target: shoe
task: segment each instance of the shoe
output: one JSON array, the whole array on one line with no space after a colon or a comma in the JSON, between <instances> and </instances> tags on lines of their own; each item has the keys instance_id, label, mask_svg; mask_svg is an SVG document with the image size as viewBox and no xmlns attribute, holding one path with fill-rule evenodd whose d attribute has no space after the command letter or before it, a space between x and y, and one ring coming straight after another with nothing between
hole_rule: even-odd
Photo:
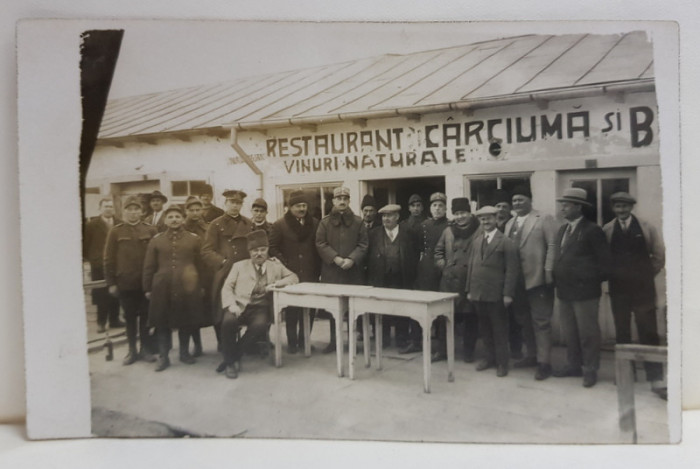
<instances>
[{"instance_id":1,"label":"shoe","mask_svg":"<svg viewBox=\"0 0 700 469\"><path fill-rule=\"evenodd\" d=\"M507 376L508 372L508 367L505 365L498 365L497 370L497 377L503 377Z\"/></svg>"},{"instance_id":2,"label":"shoe","mask_svg":"<svg viewBox=\"0 0 700 469\"><path fill-rule=\"evenodd\" d=\"M297 351L297 346L293 345L288 345L287 350L288 353L291 354L296 354L298 350Z\"/></svg>"},{"instance_id":3,"label":"shoe","mask_svg":"<svg viewBox=\"0 0 700 469\"><path fill-rule=\"evenodd\" d=\"M422 347L414 342L410 342L407 346L400 350L399 349L399 354L404 354L421 352L422 351Z\"/></svg>"},{"instance_id":4,"label":"shoe","mask_svg":"<svg viewBox=\"0 0 700 469\"><path fill-rule=\"evenodd\" d=\"M584 375L580 369L574 369L567 366L562 369L553 371L551 375L558 378L569 377L580 377Z\"/></svg>"},{"instance_id":5,"label":"shoe","mask_svg":"<svg viewBox=\"0 0 700 469\"><path fill-rule=\"evenodd\" d=\"M322 353L324 354L328 354L332 353L336 351L336 344L335 342L331 342L323 349Z\"/></svg>"},{"instance_id":6,"label":"shoe","mask_svg":"<svg viewBox=\"0 0 700 469\"><path fill-rule=\"evenodd\" d=\"M199 357L203 355L203 351L201 346L195 346L194 351L192 355L192 357Z\"/></svg>"},{"instance_id":7,"label":"shoe","mask_svg":"<svg viewBox=\"0 0 700 469\"><path fill-rule=\"evenodd\" d=\"M124 366L128 366L134 363L138 360L138 356L136 353L130 352L124 357L122 364Z\"/></svg>"},{"instance_id":8,"label":"shoe","mask_svg":"<svg viewBox=\"0 0 700 469\"><path fill-rule=\"evenodd\" d=\"M216 370L217 373L223 373L226 368L226 363L222 361L217 367Z\"/></svg>"},{"instance_id":9,"label":"shoe","mask_svg":"<svg viewBox=\"0 0 700 469\"><path fill-rule=\"evenodd\" d=\"M463 359L465 363L473 363L475 359L474 354L474 352L469 352L465 351L464 353L464 357Z\"/></svg>"},{"instance_id":10,"label":"shoe","mask_svg":"<svg viewBox=\"0 0 700 469\"><path fill-rule=\"evenodd\" d=\"M595 385L597 381L597 373L594 371L588 371L583 374L583 387L589 388Z\"/></svg>"},{"instance_id":11,"label":"shoe","mask_svg":"<svg viewBox=\"0 0 700 469\"><path fill-rule=\"evenodd\" d=\"M158 372L164 371L166 369L170 366L170 362L168 357L158 357L156 366L155 371Z\"/></svg>"},{"instance_id":12,"label":"shoe","mask_svg":"<svg viewBox=\"0 0 700 469\"><path fill-rule=\"evenodd\" d=\"M478 363L476 367L476 371L482 371L491 368L495 365L493 362L486 360L482 360L482 361Z\"/></svg>"},{"instance_id":13,"label":"shoe","mask_svg":"<svg viewBox=\"0 0 700 469\"><path fill-rule=\"evenodd\" d=\"M435 352L431 354L431 362L434 362L445 361L447 358L446 354L445 354L441 352Z\"/></svg>"},{"instance_id":14,"label":"shoe","mask_svg":"<svg viewBox=\"0 0 700 469\"><path fill-rule=\"evenodd\" d=\"M126 323L122 321L118 321L117 323L113 324L110 323L109 328L110 326L110 329L122 328L126 327Z\"/></svg>"},{"instance_id":15,"label":"shoe","mask_svg":"<svg viewBox=\"0 0 700 469\"><path fill-rule=\"evenodd\" d=\"M233 365L229 365L225 366L225 376L229 379L236 379L238 376L238 371L237 371L235 366Z\"/></svg>"},{"instance_id":16,"label":"shoe","mask_svg":"<svg viewBox=\"0 0 700 469\"><path fill-rule=\"evenodd\" d=\"M534 357L528 357L516 362L513 364L513 368L524 368L533 367L537 366L537 359Z\"/></svg>"},{"instance_id":17,"label":"shoe","mask_svg":"<svg viewBox=\"0 0 700 469\"><path fill-rule=\"evenodd\" d=\"M188 353L186 354L180 354L180 359L179 357L180 362L190 365L196 363L196 360Z\"/></svg>"},{"instance_id":18,"label":"shoe","mask_svg":"<svg viewBox=\"0 0 700 469\"><path fill-rule=\"evenodd\" d=\"M544 364L539 364L537 365L537 369L535 375L535 380L541 381L546 379L552 375L552 370L551 365L550 365L546 363L542 363Z\"/></svg>"},{"instance_id":19,"label":"shoe","mask_svg":"<svg viewBox=\"0 0 700 469\"><path fill-rule=\"evenodd\" d=\"M518 360L523 359L524 356L521 350L512 350L510 354L511 359Z\"/></svg>"},{"instance_id":20,"label":"shoe","mask_svg":"<svg viewBox=\"0 0 700 469\"><path fill-rule=\"evenodd\" d=\"M104 325L98 325L97 330L98 333L102 333L106 332L106 326Z\"/></svg>"},{"instance_id":21,"label":"shoe","mask_svg":"<svg viewBox=\"0 0 700 469\"><path fill-rule=\"evenodd\" d=\"M154 355L144 350L141 350L138 355L138 358L143 361L150 363L153 363L157 361L157 357Z\"/></svg>"}]
</instances>

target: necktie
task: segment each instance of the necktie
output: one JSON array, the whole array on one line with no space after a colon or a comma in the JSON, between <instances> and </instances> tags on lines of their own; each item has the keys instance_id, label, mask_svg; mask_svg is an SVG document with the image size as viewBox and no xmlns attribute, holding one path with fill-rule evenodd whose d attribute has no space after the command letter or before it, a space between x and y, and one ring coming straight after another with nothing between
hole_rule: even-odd
<instances>
[{"instance_id":1,"label":"necktie","mask_svg":"<svg viewBox=\"0 0 700 469\"><path fill-rule=\"evenodd\" d=\"M487 248L488 244L488 235L486 234L485 233L482 241L481 252L481 259L483 260L485 252Z\"/></svg>"},{"instance_id":2,"label":"necktie","mask_svg":"<svg viewBox=\"0 0 700 469\"><path fill-rule=\"evenodd\" d=\"M624 233L627 233L629 229L629 221L627 220L621 220L622 229Z\"/></svg>"},{"instance_id":3,"label":"necktie","mask_svg":"<svg viewBox=\"0 0 700 469\"><path fill-rule=\"evenodd\" d=\"M562 247L564 247L568 242L572 232L572 225L569 223L567 223L567 227L563 237L562 243Z\"/></svg>"},{"instance_id":4,"label":"necktie","mask_svg":"<svg viewBox=\"0 0 700 469\"><path fill-rule=\"evenodd\" d=\"M304 219L302 218L298 218L298 220L301 226L302 225L303 227L304 223Z\"/></svg>"}]
</instances>

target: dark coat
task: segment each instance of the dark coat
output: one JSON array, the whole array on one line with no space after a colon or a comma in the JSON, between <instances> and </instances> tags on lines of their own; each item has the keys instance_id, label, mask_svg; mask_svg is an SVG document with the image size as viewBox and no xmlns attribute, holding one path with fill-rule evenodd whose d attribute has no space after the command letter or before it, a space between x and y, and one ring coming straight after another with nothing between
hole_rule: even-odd
<instances>
[{"instance_id":1,"label":"dark coat","mask_svg":"<svg viewBox=\"0 0 700 469\"><path fill-rule=\"evenodd\" d=\"M444 230L447 226L448 222L447 217L439 219L426 219L422 224L422 239L421 254L417 272L416 285L416 290L438 291L441 277L441 270L435 265L434 250Z\"/></svg>"},{"instance_id":2,"label":"dark coat","mask_svg":"<svg viewBox=\"0 0 700 469\"><path fill-rule=\"evenodd\" d=\"M467 272L469 261L470 248L475 234L479 228L480 224L476 217L471 217L470 221L464 229L460 228L453 223L444 230L435 248L435 258L436 262L443 260L445 261L440 282L440 291L464 294L466 286Z\"/></svg>"},{"instance_id":3,"label":"dark coat","mask_svg":"<svg viewBox=\"0 0 700 469\"><path fill-rule=\"evenodd\" d=\"M183 229L173 230L168 230L155 236L149 243L144 264L143 283L143 292L151 292L148 320L148 325L154 327L175 328L201 325L203 320L202 300L203 292L200 284L199 271L202 267L201 256L201 241L199 237Z\"/></svg>"},{"instance_id":4,"label":"dark coat","mask_svg":"<svg viewBox=\"0 0 700 469\"><path fill-rule=\"evenodd\" d=\"M206 234L208 227L208 223L201 219L197 221L185 220L183 227L186 230L197 235L203 240Z\"/></svg>"},{"instance_id":5,"label":"dark coat","mask_svg":"<svg viewBox=\"0 0 700 469\"><path fill-rule=\"evenodd\" d=\"M367 270L368 284L375 287L389 287L384 284L385 279L386 265L385 242L386 233L384 228L381 227L376 229L372 229L369 234L369 243L367 259ZM399 251L399 260L401 268L401 288L411 289L415 281L416 270L419 257L419 252L417 246L417 241L414 234L405 228L399 226L399 230L395 242L398 243Z\"/></svg>"},{"instance_id":6,"label":"dark coat","mask_svg":"<svg viewBox=\"0 0 700 469\"><path fill-rule=\"evenodd\" d=\"M349 209L342 215L334 209L320 221L316 235L316 246L322 262L321 273L321 282L328 283L351 284L364 284L364 268L363 263L366 256L368 245L368 235L361 218L357 216ZM347 270L343 270L332 261L337 256L353 259L354 263L353 267Z\"/></svg>"},{"instance_id":7,"label":"dark coat","mask_svg":"<svg viewBox=\"0 0 700 469\"><path fill-rule=\"evenodd\" d=\"M225 214L210 223L205 235L202 247L202 257L209 270L212 277L211 296L211 303L212 313L215 323L221 318L221 289L225 280L228 275L233 264L241 260L249 258L246 235L252 231L253 224L251 220L241 215L237 223L230 215Z\"/></svg>"},{"instance_id":8,"label":"dark coat","mask_svg":"<svg viewBox=\"0 0 700 469\"><path fill-rule=\"evenodd\" d=\"M426 216L422 215L416 216L410 215L409 217L400 222L400 226L407 229L412 232L414 236L419 239L422 237L422 223L426 220Z\"/></svg>"},{"instance_id":9,"label":"dark coat","mask_svg":"<svg viewBox=\"0 0 700 469\"><path fill-rule=\"evenodd\" d=\"M261 230L265 231L269 239L271 232L272 224L270 223L266 220L263 224L259 226L254 223L256 222L253 222L253 231Z\"/></svg>"},{"instance_id":10,"label":"dark coat","mask_svg":"<svg viewBox=\"0 0 700 469\"><path fill-rule=\"evenodd\" d=\"M109 233L104 250L104 267L105 279L108 286L116 285L119 292L142 291L142 278L144 262L148 245L151 240L157 233L157 228L139 221L135 226L125 223L117 224Z\"/></svg>"},{"instance_id":11,"label":"dark coat","mask_svg":"<svg viewBox=\"0 0 700 469\"><path fill-rule=\"evenodd\" d=\"M284 216L272 224L269 240L270 244L269 249L270 256L278 259L290 270L298 276L300 282L318 282L321 268L321 261L317 250L315 237L319 222L308 213L304 219L304 225L301 225L291 213L287 212Z\"/></svg>"},{"instance_id":12,"label":"dark coat","mask_svg":"<svg viewBox=\"0 0 700 469\"><path fill-rule=\"evenodd\" d=\"M562 226L557 233L553 274L558 298L568 301L581 301L600 297L602 293L601 283L607 279L610 271L610 253L603 230L597 225L584 217L579 222L562 249L562 239L566 230L567 222Z\"/></svg>"},{"instance_id":13,"label":"dark coat","mask_svg":"<svg viewBox=\"0 0 700 469\"><path fill-rule=\"evenodd\" d=\"M471 301L493 302L502 301L504 296L514 297L516 285L520 274L520 266L517 248L514 243L496 228L495 235L489 244L483 250L484 231L480 230L473 239L470 254L469 264L467 272L466 291L471 295Z\"/></svg>"},{"instance_id":14,"label":"dark coat","mask_svg":"<svg viewBox=\"0 0 700 469\"><path fill-rule=\"evenodd\" d=\"M207 208L203 207L202 212L202 218L205 222L210 223L216 219L222 216L226 212L220 208L212 204Z\"/></svg>"},{"instance_id":15,"label":"dark coat","mask_svg":"<svg viewBox=\"0 0 700 469\"><path fill-rule=\"evenodd\" d=\"M91 280L100 280L104 279L103 266L104 249L107 237L111 227L100 216L91 219L85 224L83 240L82 258L90 263L91 271ZM114 217L112 227L118 225L121 221Z\"/></svg>"},{"instance_id":16,"label":"dark coat","mask_svg":"<svg viewBox=\"0 0 700 469\"><path fill-rule=\"evenodd\" d=\"M209 326L213 324L212 310L211 305L211 293L213 278L213 271L204 264L199 272L200 276L200 283L204 291L203 305L204 309L202 326ZM187 219L183 225L184 229L198 236L203 243L209 224L202 219L195 222Z\"/></svg>"}]
</instances>

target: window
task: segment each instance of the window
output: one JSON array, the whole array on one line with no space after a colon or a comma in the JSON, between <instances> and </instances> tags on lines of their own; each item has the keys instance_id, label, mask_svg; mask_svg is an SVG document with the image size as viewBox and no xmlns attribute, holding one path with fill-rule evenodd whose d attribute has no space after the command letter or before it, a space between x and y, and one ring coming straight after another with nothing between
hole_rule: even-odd
<instances>
[{"instance_id":1,"label":"window","mask_svg":"<svg viewBox=\"0 0 700 469\"><path fill-rule=\"evenodd\" d=\"M610 198L613 193L624 191L634 196L636 191L635 176L635 170L613 170L562 172L560 180L562 189L570 187L586 189L588 202L592 204L592 207L583 207L583 215L601 226L615 218L611 205Z\"/></svg>"},{"instance_id":2,"label":"window","mask_svg":"<svg viewBox=\"0 0 700 469\"><path fill-rule=\"evenodd\" d=\"M506 191L510 192L518 186L523 185L530 188L530 175L503 175L484 177L469 177L468 181L469 185L470 199L473 205L476 204L477 208L487 205L493 205L494 192L498 189L502 189Z\"/></svg>"},{"instance_id":3,"label":"window","mask_svg":"<svg viewBox=\"0 0 700 469\"><path fill-rule=\"evenodd\" d=\"M191 181L171 181L171 193L173 197L184 197L192 195L197 195L201 194L206 185L206 181L202 180L193 180Z\"/></svg>"},{"instance_id":4,"label":"window","mask_svg":"<svg viewBox=\"0 0 700 469\"><path fill-rule=\"evenodd\" d=\"M299 190L303 191L309 203L308 210L311 215L319 220L330 213L332 206L333 192L334 188L339 187L342 183L329 183L321 185L311 185L287 187L281 188L282 190L284 213L288 207L289 197L292 192Z\"/></svg>"}]
</instances>

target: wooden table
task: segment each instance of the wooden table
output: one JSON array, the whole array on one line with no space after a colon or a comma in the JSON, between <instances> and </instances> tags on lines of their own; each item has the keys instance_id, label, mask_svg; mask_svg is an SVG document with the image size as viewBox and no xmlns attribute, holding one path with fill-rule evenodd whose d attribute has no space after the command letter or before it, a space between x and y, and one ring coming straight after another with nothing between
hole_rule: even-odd
<instances>
[{"instance_id":1,"label":"wooden table","mask_svg":"<svg viewBox=\"0 0 700 469\"><path fill-rule=\"evenodd\" d=\"M458 295L454 293L446 293L384 288L373 288L354 292L349 297L349 329L354 331L356 319L363 314L374 313L376 324L375 330L377 369L381 369L382 339L382 315L391 315L405 317L413 319L421 325L422 330L424 381L424 389L425 393L430 393L431 361L431 327L433 320L440 316L445 316L447 324L447 351L448 381L453 383L454 353L454 300ZM356 348L356 337L351 332L349 347L349 378L354 380L354 364ZM364 354L366 367L370 367L369 347L369 327L367 318L363 322Z\"/></svg>"},{"instance_id":2,"label":"wooden table","mask_svg":"<svg viewBox=\"0 0 700 469\"><path fill-rule=\"evenodd\" d=\"M372 288L367 286L318 283L299 283L299 284L273 289L274 314L275 360L275 366L280 367L282 363L281 318L281 313L284 308L294 306L303 308L303 329L305 349L305 356L310 356L310 337L309 308L323 309L332 314L335 320L336 351L338 376L343 377L343 314L348 311L348 296L360 291ZM354 336L351 329L350 337Z\"/></svg>"}]
</instances>

